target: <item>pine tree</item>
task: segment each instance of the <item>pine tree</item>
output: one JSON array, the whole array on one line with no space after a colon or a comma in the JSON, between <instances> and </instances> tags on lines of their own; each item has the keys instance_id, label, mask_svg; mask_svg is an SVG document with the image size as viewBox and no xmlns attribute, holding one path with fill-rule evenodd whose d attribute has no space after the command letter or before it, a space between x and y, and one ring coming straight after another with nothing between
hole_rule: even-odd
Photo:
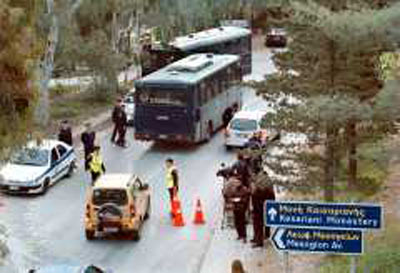
<instances>
[{"instance_id":1,"label":"pine tree","mask_svg":"<svg viewBox=\"0 0 400 273\"><path fill-rule=\"evenodd\" d=\"M382 10L371 10L356 4L348 5L348 1L320 1L321 4L292 2L285 11L289 19L284 21L291 39L287 51L275 55L274 60L278 68L278 72L268 77L265 83L256 85L260 93L270 101L280 93L293 94L304 101L304 105L288 110L280 110L274 121L283 131L295 131L315 136L321 146L318 153L307 148L294 150L290 146L287 155L282 155L269 166L277 173L286 174L297 180L298 186L304 186L309 189L322 184L326 201L334 200L334 185L339 176L339 164L349 147L356 147L360 140L366 141L368 137L386 133L394 116L388 116L388 112L377 106L384 102L385 109L397 109L396 105L383 98L391 91L386 89L385 95L377 96L382 86L377 69L380 54L393 48L387 33L387 27L396 19L400 6L396 5ZM282 160L290 160L295 168L283 166ZM375 99L375 106L370 100ZM352 157L355 151L350 150ZM310 144L316 144L311 139ZM357 139L355 133L359 133Z\"/></svg>"}]
</instances>

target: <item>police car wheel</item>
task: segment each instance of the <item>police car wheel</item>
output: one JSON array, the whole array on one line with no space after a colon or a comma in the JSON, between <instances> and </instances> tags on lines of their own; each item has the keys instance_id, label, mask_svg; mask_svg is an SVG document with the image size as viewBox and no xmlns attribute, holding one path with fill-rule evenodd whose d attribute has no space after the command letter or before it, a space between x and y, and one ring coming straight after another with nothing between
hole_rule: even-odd
<instances>
[{"instance_id":1,"label":"police car wheel","mask_svg":"<svg viewBox=\"0 0 400 273\"><path fill-rule=\"evenodd\" d=\"M50 183L50 182L49 178L46 178L42 185L41 192L39 193L44 194L48 191L48 190Z\"/></svg>"},{"instance_id":2,"label":"police car wheel","mask_svg":"<svg viewBox=\"0 0 400 273\"><path fill-rule=\"evenodd\" d=\"M129 238L134 241L139 241L140 239L140 229L136 230L133 230L129 231Z\"/></svg>"},{"instance_id":3,"label":"police car wheel","mask_svg":"<svg viewBox=\"0 0 400 273\"><path fill-rule=\"evenodd\" d=\"M67 171L66 177L71 177L73 174L75 166L76 165L72 162L69 166L68 169L68 173Z\"/></svg>"}]
</instances>

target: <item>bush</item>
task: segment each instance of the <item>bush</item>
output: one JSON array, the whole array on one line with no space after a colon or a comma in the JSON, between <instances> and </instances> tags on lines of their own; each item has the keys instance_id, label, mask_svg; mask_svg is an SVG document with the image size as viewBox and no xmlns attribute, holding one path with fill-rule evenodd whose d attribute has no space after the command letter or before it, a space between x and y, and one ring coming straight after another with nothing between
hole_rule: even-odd
<instances>
[{"instance_id":1,"label":"bush","mask_svg":"<svg viewBox=\"0 0 400 273\"><path fill-rule=\"evenodd\" d=\"M371 238L365 237L366 251L363 255L359 257L357 273L396 273L400 272L400 246L398 243L398 237L400 233L400 223L391 221L384 224L387 225L386 229L382 231L376 236L370 236ZM350 258L348 257L337 256L335 257L328 258L327 262L322 265L320 273L338 273L349 272L350 266Z\"/></svg>"},{"instance_id":2,"label":"bush","mask_svg":"<svg viewBox=\"0 0 400 273\"><path fill-rule=\"evenodd\" d=\"M58 84L53 87L49 89L49 91L52 97L62 96L62 95L78 93L80 91L79 87L75 86L67 86L59 84Z\"/></svg>"}]
</instances>

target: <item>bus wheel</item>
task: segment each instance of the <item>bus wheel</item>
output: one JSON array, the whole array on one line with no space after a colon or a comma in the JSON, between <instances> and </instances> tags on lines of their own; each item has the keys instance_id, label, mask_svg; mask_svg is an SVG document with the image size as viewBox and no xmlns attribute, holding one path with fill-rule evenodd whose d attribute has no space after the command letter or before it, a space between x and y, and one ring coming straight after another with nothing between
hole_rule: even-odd
<instances>
[{"instance_id":1,"label":"bus wheel","mask_svg":"<svg viewBox=\"0 0 400 273\"><path fill-rule=\"evenodd\" d=\"M207 137L207 141L209 141L212 137L214 130L212 121L210 121L208 122Z\"/></svg>"}]
</instances>

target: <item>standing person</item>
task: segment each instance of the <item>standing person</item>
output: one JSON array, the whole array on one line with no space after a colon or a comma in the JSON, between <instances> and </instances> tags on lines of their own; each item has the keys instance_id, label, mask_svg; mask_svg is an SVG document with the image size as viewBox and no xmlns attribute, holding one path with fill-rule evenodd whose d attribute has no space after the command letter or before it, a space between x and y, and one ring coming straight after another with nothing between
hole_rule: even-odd
<instances>
[{"instance_id":1,"label":"standing person","mask_svg":"<svg viewBox=\"0 0 400 273\"><path fill-rule=\"evenodd\" d=\"M249 202L250 192L248 188L242 184L239 184L236 190L235 196L231 198L232 204L233 202L234 223L238 236L237 240L243 240L244 244L245 243L247 242L246 219L246 213L248 209L249 205Z\"/></svg>"},{"instance_id":2,"label":"standing person","mask_svg":"<svg viewBox=\"0 0 400 273\"><path fill-rule=\"evenodd\" d=\"M249 164L248 162L242 153L238 153L237 156L237 160L233 166L232 167L232 171L234 176L238 177L244 186L249 187L250 185L250 179Z\"/></svg>"},{"instance_id":3,"label":"standing person","mask_svg":"<svg viewBox=\"0 0 400 273\"><path fill-rule=\"evenodd\" d=\"M112 132L111 142L113 142L114 144L117 134L119 131L118 125L120 124L119 122L120 116L121 118L122 104L122 100L120 99L118 99L116 103L112 112L112 122L114 123L113 134Z\"/></svg>"},{"instance_id":4,"label":"standing person","mask_svg":"<svg viewBox=\"0 0 400 273\"><path fill-rule=\"evenodd\" d=\"M254 238L250 241L253 243L252 247L255 248L259 247L263 247L264 239L269 238L270 234L270 227L264 227L264 204L266 200L275 200L275 196L273 186L268 184L263 181L255 181L252 185L252 194L251 199L252 197L253 215L253 224Z\"/></svg>"},{"instance_id":5,"label":"standing person","mask_svg":"<svg viewBox=\"0 0 400 273\"><path fill-rule=\"evenodd\" d=\"M86 123L85 125L85 129L82 133L81 136L81 140L83 144L84 148L85 168L87 171L89 168L88 161L89 155L93 152L94 148L94 145L96 136L94 131L92 130L91 129L91 125L90 123Z\"/></svg>"},{"instance_id":6,"label":"standing person","mask_svg":"<svg viewBox=\"0 0 400 273\"><path fill-rule=\"evenodd\" d=\"M58 135L58 140L70 146L74 145L73 144L72 133L71 125L70 127L68 120L63 120L61 123Z\"/></svg>"},{"instance_id":7,"label":"standing person","mask_svg":"<svg viewBox=\"0 0 400 273\"><path fill-rule=\"evenodd\" d=\"M232 107L228 107L228 109L227 107L223 113L222 117L223 123L223 128L226 129L233 116L233 111Z\"/></svg>"},{"instance_id":8,"label":"standing person","mask_svg":"<svg viewBox=\"0 0 400 273\"><path fill-rule=\"evenodd\" d=\"M232 108L233 112L233 114L234 114L239 111L239 107L238 103L234 103Z\"/></svg>"},{"instance_id":9,"label":"standing person","mask_svg":"<svg viewBox=\"0 0 400 273\"><path fill-rule=\"evenodd\" d=\"M179 183L178 172L176 167L172 158L168 158L165 162L166 168L166 186L168 190L170 199L171 203L172 202L175 195L176 194L178 194L179 187Z\"/></svg>"},{"instance_id":10,"label":"standing person","mask_svg":"<svg viewBox=\"0 0 400 273\"><path fill-rule=\"evenodd\" d=\"M266 200L270 200L274 201L276 198L274 189L273 185L269 185L266 190L264 194L264 203ZM271 234L269 226L264 226L265 238L268 239L269 239ZM264 220L264 216L263 214L263 218ZM263 212L264 214L264 209Z\"/></svg>"},{"instance_id":11,"label":"standing person","mask_svg":"<svg viewBox=\"0 0 400 273\"><path fill-rule=\"evenodd\" d=\"M97 179L106 171L101 154L100 153L100 146L94 146L94 150L89 156L88 163L89 161L89 170L91 174L92 180L92 186L93 186Z\"/></svg>"},{"instance_id":12,"label":"standing person","mask_svg":"<svg viewBox=\"0 0 400 273\"><path fill-rule=\"evenodd\" d=\"M117 125L116 125L118 132L118 139L116 144L121 147L126 147L125 134L126 134L127 126L127 117L125 111L125 106L123 105L121 105L121 109L118 115L117 121Z\"/></svg>"}]
</instances>

